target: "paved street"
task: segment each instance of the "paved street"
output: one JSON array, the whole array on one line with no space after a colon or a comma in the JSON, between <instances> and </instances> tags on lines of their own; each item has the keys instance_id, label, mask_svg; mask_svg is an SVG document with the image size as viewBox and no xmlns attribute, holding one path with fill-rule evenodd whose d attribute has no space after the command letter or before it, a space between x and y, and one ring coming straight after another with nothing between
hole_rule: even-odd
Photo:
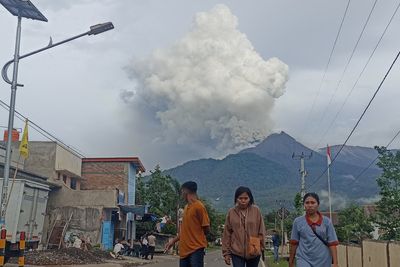
<instances>
[{"instance_id":1,"label":"paved street","mask_svg":"<svg viewBox=\"0 0 400 267\"><path fill-rule=\"evenodd\" d=\"M224 261L221 255L221 251L219 250L214 250L216 251L209 252L206 254L205 261L205 267L222 267L227 266L224 262ZM178 258L175 258L177 259L165 261L158 263L150 265L149 267L177 267L179 266L178 262ZM258 266L261 267L261 264Z\"/></svg>"},{"instance_id":2,"label":"paved street","mask_svg":"<svg viewBox=\"0 0 400 267\"><path fill-rule=\"evenodd\" d=\"M147 263L149 264L144 266L155 267L179 267L179 259L177 256L167 255L155 255L154 260L152 261L146 261L135 258L130 258L125 261L115 261L101 264L79 265L68 265L56 266L59 267L120 267L129 262L134 263L132 262L141 263ZM220 250L214 250L206 254L205 261L205 267L221 267L228 266L224 262L222 258ZM25 265L27 267L57 267L53 265L50 266ZM17 267L17 264L6 264L5 266L13 267ZM261 267L261 264L258 266Z\"/></svg>"},{"instance_id":3,"label":"paved street","mask_svg":"<svg viewBox=\"0 0 400 267\"><path fill-rule=\"evenodd\" d=\"M208 267L219 267L226 266L221 256L221 251L219 250L214 250L216 251L209 252L206 254L205 261L205 266ZM179 261L178 256L177 258L173 260L169 260L154 264L150 265L152 267L177 267L179 266L178 261Z\"/></svg>"}]
</instances>

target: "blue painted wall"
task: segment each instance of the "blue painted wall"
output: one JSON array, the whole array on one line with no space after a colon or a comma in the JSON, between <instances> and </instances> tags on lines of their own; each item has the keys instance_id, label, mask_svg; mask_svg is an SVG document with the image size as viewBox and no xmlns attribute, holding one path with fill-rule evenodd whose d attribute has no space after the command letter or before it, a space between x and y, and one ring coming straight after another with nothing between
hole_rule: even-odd
<instances>
[{"instance_id":1,"label":"blue painted wall","mask_svg":"<svg viewBox=\"0 0 400 267\"><path fill-rule=\"evenodd\" d=\"M114 232L113 225L111 221L103 221L102 224L102 244L104 249L108 250L113 248Z\"/></svg>"},{"instance_id":2,"label":"blue painted wall","mask_svg":"<svg viewBox=\"0 0 400 267\"><path fill-rule=\"evenodd\" d=\"M134 205L135 203L135 199L136 181L136 169L134 164L130 163L129 165L128 180L128 204L130 204Z\"/></svg>"}]
</instances>

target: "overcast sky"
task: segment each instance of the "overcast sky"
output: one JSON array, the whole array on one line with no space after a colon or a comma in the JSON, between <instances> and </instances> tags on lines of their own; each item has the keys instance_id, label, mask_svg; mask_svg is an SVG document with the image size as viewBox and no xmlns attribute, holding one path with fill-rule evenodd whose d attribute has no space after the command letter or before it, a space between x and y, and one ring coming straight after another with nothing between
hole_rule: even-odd
<instances>
[{"instance_id":1,"label":"overcast sky","mask_svg":"<svg viewBox=\"0 0 400 267\"><path fill-rule=\"evenodd\" d=\"M31 0L48 19L48 23L23 19L22 26L21 55L47 45L50 36L56 42L88 30L90 25L112 20L116 29L100 35L85 37L26 59L21 59L18 81L26 86L18 89L16 105L18 111L88 157L139 156L147 169L152 169L158 163L164 169L194 159L209 157L221 157L256 143L272 133L283 130L310 147L342 143L360 115L400 48L400 14L396 15L370 62L331 129L327 130L361 71L398 4L395 0L378 1L347 70L341 79L344 69L375 0L352 0L324 80L322 80L332 46L348 1L315 0L311 1L190 1L72 0ZM396 64L349 144L366 146L385 145L400 128L398 102L400 98L400 66ZM17 19L0 7L0 62L6 62L13 57ZM9 104L10 85L0 82L0 99ZM0 109L0 126L7 126L8 111ZM30 140L43 140L40 135L30 130ZM15 127L23 127L23 123L16 119Z\"/></svg>"}]
</instances>

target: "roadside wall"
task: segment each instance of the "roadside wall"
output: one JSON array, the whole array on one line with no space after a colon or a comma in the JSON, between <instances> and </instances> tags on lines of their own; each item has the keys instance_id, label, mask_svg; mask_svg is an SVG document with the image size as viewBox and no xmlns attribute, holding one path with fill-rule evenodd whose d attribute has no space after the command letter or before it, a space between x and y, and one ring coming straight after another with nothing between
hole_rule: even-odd
<instances>
[{"instance_id":1,"label":"roadside wall","mask_svg":"<svg viewBox=\"0 0 400 267\"><path fill-rule=\"evenodd\" d=\"M393 243L389 243L388 247L389 255L391 255L389 259L390 265L391 267L394 266L400 266L400 242L391 242Z\"/></svg>"},{"instance_id":2,"label":"roadside wall","mask_svg":"<svg viewBox=\"0 0 400 267\"><path fill-rule=\"evenodd\" d=\"M342 266L347 267L347 266L358 267L363 267L362 262L362 247L360 246L352 245L348 245L347 247L346 245L347 251L347 264L343 264ZM346 260L342 258L342 262L346 262Z\"/></svg>"},{"instance_id":3,"label":"roadside wall","mask_svg":"<svg viewBox=\"0 0 400 267\"><path fill-rule=\"evenodd\" d=\"M95 206L100 206L110 208L116 207L117 201L117 192L115 189L105 190L73 190L65 186L60 189L54 191L50 193L49 201L48 205L52 208L59 207L64 207L75 206L77 207L82 206L86 206L90 207Z\"/></svg>"},{"instance_id":4,"label":"roadside wall","mask_svg":"<svg viewBox=\"0 0 400 267\"><path fill-rule=\"evenodd\" d=\"M400 266L400 242L393 242L370 240L365 240L362 242L362 246L350 245L338 245L338 256L339 266L344 267L389 267Z\"/></svg>"},{"instance_id":5,"label":"roadside wall","mask_svg":"<svg viewBox=\"0 0 400 267\"><path fill-rule=\"evenodd\" d=\"M384 267L388 266L388 259L387 242L371 241L364 241L362 245L363 255L363 267L375 267L380 266Z\"/></svg>"},{"instance_id":6,"label":"roadside wall","mask_svg":"<svg viewBox=\"0 0 400 267\"><path fill-rule=\"evenodd\" d=\"M43 233L42 243L46 243L54 222L58 218L65 220L67 220L72 213L72 218L67 232L71 232L75 234L82 234L85 238L89 238L93 245L101 241L101 226L104 209L117 207L117 190L72 190L64 186L61 189L50 192L50 197L48 202Z\"/></svg>"},{"instance_id":7,"label":"roadside wall","mask_svg":"<svg viewBox=\"0 0 400 267\"><path fill-rule=\"evenodd\" d=\"M346 246L340 245L337 247L338 255L338 260L339 266L346 266L347 262L346 263L347 255L347 251Z\"/></svg>"}]
</instances>

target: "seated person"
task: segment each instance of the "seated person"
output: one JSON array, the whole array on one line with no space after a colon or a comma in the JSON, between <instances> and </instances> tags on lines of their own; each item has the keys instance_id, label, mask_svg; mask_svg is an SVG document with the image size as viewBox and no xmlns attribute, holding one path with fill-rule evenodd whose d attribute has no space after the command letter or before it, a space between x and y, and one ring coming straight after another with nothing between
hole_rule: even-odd
<instances>
[{"instance_id":1,"label":"seated person","mask_svg":"<svg viewBox=\"0 0 400 267\"><path fill-rule=\"evenodd\" d=\"M132 255L136 257L140 257L141 255L141 244L139 240L137 238L135 241L134 239L132 250Z\"/></svg>"},{"instance_id":2,"label":"seated person","mask_svg":"<svg viewBox=\"0 0 400 267\"><path fill-rule=\"evenodd\" d=\"M128 241L124 241L120 242L124 245L123 254L123 255L130 256L131 256L131 255L133 251L131 239L126 240Z\"/></svg>"},{"instance_id":3,"label":"seated person","mask_svg":"<svg viewBox=\"0 0 400 267\"><path fill-rule=\"evenodd\" d=\"M114 247L114 248L113 252L110 252L110 254L113 258L117 258L122 255L124 250L124 246L121 242L121 241L118 240Z\"/></svg>"}]
</instances>

